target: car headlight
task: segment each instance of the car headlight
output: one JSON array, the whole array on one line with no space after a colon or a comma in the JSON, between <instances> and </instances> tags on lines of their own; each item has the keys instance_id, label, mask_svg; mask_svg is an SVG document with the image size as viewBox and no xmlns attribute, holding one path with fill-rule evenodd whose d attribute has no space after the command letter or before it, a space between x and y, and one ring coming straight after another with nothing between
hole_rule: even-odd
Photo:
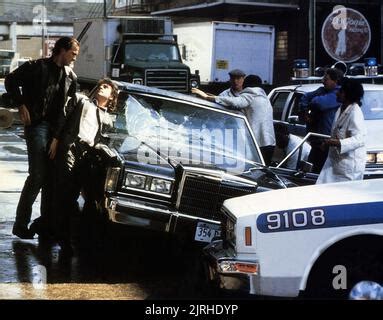
<instances>
[{"instance_id":1,"label":"car headlight","mask_svg":"<svg viewBox=\"0 0 383 320\"><path fill-rule=\"evenodd\" d=\"M153 178L151 183L150 190L151 191L159 193L168 194L170 194L172 185L171 181L157 178Z\"/></svg>"},{"instance_id":2,"label":"car headlight","mask_svg":"<svg viewBox=\"0 0 383 320\"><path fill-rule=\"evenodd\" d=\"M125 186L128 187L140 189L144 189L145 187L146 180L146 176L137 174L129 173L127 173L125 179Z\"/></svg>"},{"instance_id":3,"label":"car headlight","mask_svg":"<svg viewBox=\"0 0 383 320\"><path fill-rule=\"evenodd\" d=\"M383 152L380 152L376 154L376 163L379 164L383 164Z\"/></svg>"},{"instance_id":4,"label":"car headlight","mask_svg":"<svg viewBox=\"0 0 383 320\"><path fill-rule=\"evenodd\" d=\"M133 78L133 79L132 83L135 84L142 85L143 83L143 79L141 78Z\"/></svg>"},{"instance_id":5,"label":"car headlight","mask_svg":"<svg viewBox=\"0 0 383 320\"><path fill-rule=\"evenodd\" d=\"M238 273L249 274L253 274L257 275L259 272L259 264L256 262L239 261L233 260L221 260L219 261L218 262L218 270L222 273Z\"/></svg>"},{"instance_id":6,"label":"car headlight","mask_svg":"<svg viewBox=\"0 0 383 320\"><path fill-rule=\"evenodd\" d=\"M368 163L372 164L371 163L375 164L376 162L376 153L367 153L367 163Z\"/></svg>"},{"instance_id":7,"label":"car headlight","mask_svg":"<svg viewBox=\"0 0 383 320\"><path fill-rule=\"evenodd\" d=\"M367 164L383 164L383 152L370 152L368 153L367 154Z\"/></svg>"},{"instance_id":8,"label":"car headlight","mask_svg":"<svg viewBox=\"0 0 383 320\"><path fill-rule=\"evenodd\" d=\"M199 86L198 81L194 79L190 81L191 88L198 88Z\"/></svg>"}]
</instances>

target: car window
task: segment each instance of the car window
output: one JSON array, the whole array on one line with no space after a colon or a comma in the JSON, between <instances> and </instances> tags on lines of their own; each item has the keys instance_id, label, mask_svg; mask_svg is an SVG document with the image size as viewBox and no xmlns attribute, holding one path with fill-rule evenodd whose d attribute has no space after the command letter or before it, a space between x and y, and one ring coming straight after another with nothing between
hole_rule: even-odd
<instances>
[{"instance_id":1,"label":"car window","mask_svg":"<svg viewBox=\"0 0 383 320\"><path fill-rule=\"evenodd\" d=\"M362 100L362 104L361 108L364 115L365 120L372 120L383 119L383 90L375 90L373 91L365 91L364 97Z\"/></svg>"},{"instance_id":2,"label":"car window","mask_svg":"<svg viewBox=\"0 0 383 320\"><path fill-rule=\"evenodd\" d=\"M246 171L253 167L255 163L261 163L259 154L249 129L244 118L228 113L187 104L181 101L169 100L153 96L129 95L125 92L121 92L119 96L119 103L114 126L111 133L118 134L117 139L112 139L111 146L123 153L131 151L136 148L148 147L152 150L183 164L195 164L200 163L208 165L213 165L234 174Z\"/></svg>"},{"instance_id":3,"label":"car window","mask_svg":"<svg viewBox=\"0 0 383 320\"><path fill-rule=\"evenodd\" d=\"M294 93L293 97L290 104L290 111L288 116L299 116L299 103L303 95L302 93ZM300 120L299 119L297 123L304 125L305 123L304 121Z\"/></svg>"},{"instance_id":4,"label":"car window","mask_svg":"<svg viewBox=\"0 0 383 320\"><path fill-rule=\"evenodd\" d=\"M279 92L276 92L271 99L273 108L273 119L276 120L281 120L282 118L283 111L287 100L290 93L289 91L283 91Z\"/></svg>"}]
</instances>

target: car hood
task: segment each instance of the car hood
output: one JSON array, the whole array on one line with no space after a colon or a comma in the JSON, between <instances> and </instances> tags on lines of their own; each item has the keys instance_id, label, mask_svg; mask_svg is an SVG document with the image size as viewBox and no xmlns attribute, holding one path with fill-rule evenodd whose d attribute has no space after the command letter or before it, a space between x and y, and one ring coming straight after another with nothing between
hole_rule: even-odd
<instances>
[{"instance_id":1,"label":"car hood","mask_svg":"<svg viewBox=\"0 0 383 320\"><path fill-rule=\"evenodd\" d=\"M298 187L253 194L226 200L223 205L225 209L238 219L242 217L256 216L266 213L279 212L283 212L287 210L301 210L305 208L322 208L326 206L342 205L352 203L380 202L383 194L383 179L371 179L367 180L314 185Z\"/></svg>"},{"instance_id":2,"label":"car hood","mask_svg":"<svg viewBox=\"0 0 383 320\"><path fill-rule=\"evenodd\" d=\"M178 167L186 167L195 171L199 170L206 173L206 170L213 172L220 173L229 180L233 179L234 181L243 179L249 183L255 182L260 186L267 189L272 189L287 188L286 181L282 181L279 177L266 167L262 166L256 166L251 170L236 174L225 170L225 169L217 167L214 163L200 163L197 165L181 163L177 157L162 154L147 144L140 144L132 146L136 148L124 147L125 143L120 143L118 148L116 144L113 149L119 154L119 158L123 160L125 166L133 167L133 169L137 170L141 169L156 172L156 171L166 173L168 176L172 171L172 176ZM114 141L118 141L115 137Z\"/></svg>"},{"instance_id":3,"label":"car hood","mask_svg":"<svg viewBox=\"0 0 383 320\"><path fill-rule=\"evenodd\" d=\"M367 134L366 143L366 147L368 151L383 151L383 142L381 138L383 134L383 131L382 120L366 120Z\"/></svg>"}]
</instances>

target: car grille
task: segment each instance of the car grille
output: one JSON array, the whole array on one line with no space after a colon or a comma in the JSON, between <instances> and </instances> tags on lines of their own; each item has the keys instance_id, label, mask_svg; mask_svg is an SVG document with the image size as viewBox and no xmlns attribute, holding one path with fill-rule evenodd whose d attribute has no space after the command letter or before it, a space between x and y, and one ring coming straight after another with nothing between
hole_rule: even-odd
<instances>
[{"instance_id":1,"label":"car grille","mask_svg":"<svg viewBox=\"0 0 383 320\"><path fill-rule=\"evenodd\" d=\"M253 193L255 192L257 187L251 184L247 185L230 182L226 182L212 177L202 177L186 176L180 197L179 204L179 211L185 214L213 220L220 221L221 217L220 209L224 201L227 199Z\"/></svg>"},{"instance_id":2,"label":"car grille","mask_svg":"<svg viewBox=\"0 0 383 320\"><path fill-rule=\"evenodd\" d=\"M154 87L162 89L170 90L180 92L188 92L188 74L186 70L175 70L151 69L146 71L146 85L150 87Z\"/></svg>"}]
</instances>

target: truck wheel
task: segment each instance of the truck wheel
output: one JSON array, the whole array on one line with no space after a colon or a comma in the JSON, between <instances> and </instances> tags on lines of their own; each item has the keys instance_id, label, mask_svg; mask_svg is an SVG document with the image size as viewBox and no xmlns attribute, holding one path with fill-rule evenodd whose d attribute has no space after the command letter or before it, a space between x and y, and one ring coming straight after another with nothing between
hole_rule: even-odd
<instances>
[{"instance_id":1,"label":"truck wheel","mask_svg":"<svg viewBox=\"0 0 383 320\"><path fill-rule=\"evenodd\" d=\"M375 242L365 242L368 237L364 236L362 237L357 237L358 241L352 241L325 252L315 265L311 271L303 298L336 299L348 299L350 292L356 283L363 281L373 281L383 285L383 242L381 237L373 237ZM360 246L361 243L368 243L368 246Z\"/></svg>"}]
</instances>

